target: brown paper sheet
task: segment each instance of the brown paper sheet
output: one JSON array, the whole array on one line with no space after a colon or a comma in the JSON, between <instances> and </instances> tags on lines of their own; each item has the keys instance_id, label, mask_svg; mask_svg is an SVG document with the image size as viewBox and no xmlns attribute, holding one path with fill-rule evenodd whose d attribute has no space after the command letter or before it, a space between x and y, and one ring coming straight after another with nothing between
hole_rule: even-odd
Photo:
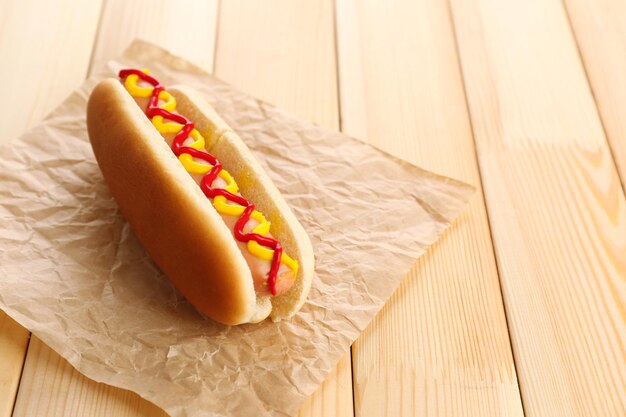
<instances>
[{"instance_id":1,"label":"brown paper sheet","mask_svg":"<svg viewBox=\"0 0 626 417\"><path fill-rule=\"evenodd\" d=\"M437 239L463 207L473 189L465 184L421 170L350 137L297 119L218 80L188 62L153 45L136 41L119 61L110 63L81 87L39 125L0 150L0 307L91 379L137 392L174 416L280 416L293 415L334 366L391 295L418 256ZM316 255L316 275L308 301L294 320L233 327L222 326L200 316L173 287L145 253L120 214L102 178L88 142L85 121L86 99L96 82L124 67L148 67L165 85L188 84L198 89L247 143L278 186L311 237Z\"/></svg>"}]
</instances>

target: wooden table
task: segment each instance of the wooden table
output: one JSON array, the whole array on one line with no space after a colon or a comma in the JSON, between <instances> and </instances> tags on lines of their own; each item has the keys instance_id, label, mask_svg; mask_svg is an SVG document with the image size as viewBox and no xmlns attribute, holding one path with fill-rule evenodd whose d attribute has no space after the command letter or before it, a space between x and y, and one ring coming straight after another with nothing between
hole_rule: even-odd
<instances>
[{"instance_id":1,"label":"wooden table","mask_svg":"<svg viewBox=\"0 0 626 417\"><path fill-rule=\"evenodd\" d=\"M45 2L0 0L0 78L4 81L0 115L4 140L12 139L43 118L98 65L119 54L136 36L160 44L195 62L243 90L317 123L354 135L422 167L475 184L478 191L462 216L429 253L420 259L396 293L316 393L302 406L301 416L626 416L626 199L626 2L615 0L422 0L398 2L350 1L186 1L58 0ZM132 393L90 381L4 314L0 315L0 416L160 416L163 412Z\"/></svg>"}]
</instances>

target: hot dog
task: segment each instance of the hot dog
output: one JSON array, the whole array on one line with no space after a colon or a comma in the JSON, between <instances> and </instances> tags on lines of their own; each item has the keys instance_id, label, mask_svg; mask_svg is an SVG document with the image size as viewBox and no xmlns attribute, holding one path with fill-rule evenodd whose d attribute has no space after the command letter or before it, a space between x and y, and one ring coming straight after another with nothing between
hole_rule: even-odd
<instances>
[{"instance_id":1,"label":"hot dog","mask_svg":"<svg viewBox=\"0 0 626 417\"><path fill-rule=\"evenodd\" d=\"M128 69L120 71L119 78L102 81L91 93L87 108L87 123L90 142L105 180L123 215L150 256L181 292L200 312L217 321L230 325L261 321L268 317L275 321L292 317L305 302L311 283L314 265L312 248L308 236L267 174L241 139L197 92L187 87L166 89L146 70Z\"/></svg>"}]
</instances>

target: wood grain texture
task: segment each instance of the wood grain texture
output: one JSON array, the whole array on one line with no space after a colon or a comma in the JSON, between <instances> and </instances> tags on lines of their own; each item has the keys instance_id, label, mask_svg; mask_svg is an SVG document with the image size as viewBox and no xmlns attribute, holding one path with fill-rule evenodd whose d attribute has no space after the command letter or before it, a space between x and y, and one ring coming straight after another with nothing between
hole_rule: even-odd
<instances>
[{"instance_id":1,"label":"wood grain texture","mask_svg":"<svg viewBox=\"0 0 626 417\"><path fill-rule=\"evenodd\" d=\"M0 311L0 357L2 358L0 362L0 417L7 417L11 416L20 379L24 362L25 355L29 341L29 332L5 314L4 312Z\"/></svg>"},{"instance_id":2,"label":"wood grain texture","mask_svg":"<svg viewBox=\"0 0 626 417\"><path fill-rule=\"evenodd\" d=\"M0 5L0 54L3 63L0 67L0 79L11 81L3 83L3 98L0 102L0 123L3 127L3 135L0 139L0 144L16 138L27 129L38 122L67 95L82 82L87 72L100 11L100 0L87 3L74 0L58 0L42 3L15 1L3 1ZM0 368L0 417L9 417L12 411L28 344L29 332L20 326L4 313L0 311L0 357L2 361ZM34 19L33 16L46 16L46 19Z\"/></svg>"},{"instance_id":3,"label":"wood grain texture","mask_svg":"<svg viewBox=\"0 0 626 417\"><path fill-rule=\"evenodd\" d=\"M614 0L564 0L570 20L595 98L622 182L623 188L626 189L626 120L623 116L623 111L626 107L626 39L626 2Z\"/></svg>"},{"instance_id":4,"label":"wood grain texture","mask_svg":"<svg viewBox=\"0 0 626 417\"><path fill-rule=\"evenodd\" d=\"M626 202L563 7L559 1L531 0L521 2L497 0L452 0L453 16L491 226L526 416L623 416L626 409L626 354L624 348L626 332Z\"/></svg>"},{"instance_id":5,"label":"wood grain texture","mask_svg":"<svg viewBox=\"0 0 626 417\"><path fill-rule=\"evenodd\" d=\"M249 93L317 123L333 128L338 129L338 99L337 94L332 2L327 0L319 2L286 0L254 2L236 0L222 3L220 9L220 21L215 63L215 72L218 77ZM327 378L325 382L302 406L299 416L327 416L348 417L353 415L350 358L348 354Z\"/></svg>"},{"instance_id":6,"label":"wood grain texture","mask_svg":"<svg viewBox=\"0 0 626 417\"><path fill-rule=\"evenodd\" d=\"M106 0L97 36L98 40L93 55L95 65L91 65L92 68L120 54L125 46L137 37L165 46L210 70L212 66L216 28L217 2L173 2L164 0L147 2L126 2L118 0ZM97 383L81 375L68 362L37 340L29 349L24 367L24 374L15 406L15 415L32 417L43 416L90 416L125 417L160 416L166 413L132 392ZM202 29L197 31L180 31L180 23L183 18L187 25ZM81 80L86 75L87 61ZM87 57L91 56L91 46Z\"/></svg>"},{"instance_id":7,"label":"wood grain texture","mask_svg":"<svg viewBox=\"0 0 626 417\"><path fill-rule=\"evenodd\" d=\"M4 127L0 143L16 138L28 128L41 120L45 114L57 105L84 80L87 72L100 12L101 1L82 2L75 0L60 0L40 2L10 0L0 3L0 54L2 61L0 68L0 79L11 81L3 83L3 97L8 98L0 101L0 123Z\"/></svg>"},{"instance_id":8,"label":"wood grain texture","mask_svg":"<svg viewBox=\"0 0 626 417\"><path fill-rule=\"evenodd\" d=\"M303 0L272 0L268 2L255 2L236 0L221 3L219 32L216 51L215 74L222 79L235 85L243 91L276 105L295 114L325 126L338 129L339 123L334 37L333 6L330 0L315 2Z\"/></svg>"},{"instance_id":9,"label":"wood grain texture","mask_svg":"<svg viewBox=\"0 0 626 417\"><path fill-rule=\"evenodd\" d=\"M168 49L173 53L188 59L208 71L212 70L213 64L218 8L218 0L184 0L180 1L166 0L137 0L133 1L115 0L106 0L96 45L94 52L92 67L98 67L114 57L119 56L134 39L138 38L149 41Z\"/></svg>"},{"instance_id":10,"label":"wood grain texture","mask_svg":"<svg viewBox=\"0 0 626 417\"><path fill-rule=\"evenodd\" d=\"M299 417L323 417L327 416L346 417L353 417L353 389L351 371L352 362L350 352L348 352L340 361L332 372L327 376L325 380L315 393L305 400L298 414Z\"/></svg>"},{"instance_id":11,"label":"wood grain texture","mask_svg":"<svg viewBox=\"0 0 626 417\"><path fill-rule=\"evenodd\" d=\"M24 368L21 387L27 387L20 389L13 417L28 417L35 416L58 417L80 417L87 416L94 417L98 416L107 417L160 417L168 416L162 410L133 393L96 382L87 378L74 369L71 365L48 347L37 338L33 336L28 351L28 359Z\"/></svg>"},{"instance_id":12,"label":"wood grain texture","mask_svg":"<svg viewBox=\"0 0 626 417\"><path fill-rule=\"evenodd\" d=\"M449 13L446 3L419 0L411 3L339 1L337 9L342 128L346 133L365 138L372 144L427 169L464 180L478 188L467 209L438 244L422 257L390 301L353 347L356 416L519 416L523 414L482 192Z\"/></svg>"}]
</instances>

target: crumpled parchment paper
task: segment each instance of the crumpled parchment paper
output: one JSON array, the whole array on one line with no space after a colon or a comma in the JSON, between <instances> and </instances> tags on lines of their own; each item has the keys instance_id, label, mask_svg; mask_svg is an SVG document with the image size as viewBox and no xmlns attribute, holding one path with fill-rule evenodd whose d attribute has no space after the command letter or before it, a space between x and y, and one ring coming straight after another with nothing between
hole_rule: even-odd
<instances>
[{"instance_id":1,"label":"crumpled parchment paper","mask_svg":"<svg viewBox=\"0 0 626 417\"><path fill-rule=\"evenodd\" d=\"M214 78L192 64L153 45L138 40L118 61L111 62L82 86L39 125L0 149L0 307L91 379L137 392L174 416L291 416L316 388L392 294L418 256L437 239L463 207L473 190L468 185L424 171L345 135L293 117ZM86 100L95 83L125 67L149 68L165 85L188 84L198 89L232 127L240 134L280 189L312 239L316 258L316 275L308 301L294 320L229 327L205 319L191 307L147 256L120 213L105 184L89 144L85 124Z\"/></svg>"}]
</instances>

